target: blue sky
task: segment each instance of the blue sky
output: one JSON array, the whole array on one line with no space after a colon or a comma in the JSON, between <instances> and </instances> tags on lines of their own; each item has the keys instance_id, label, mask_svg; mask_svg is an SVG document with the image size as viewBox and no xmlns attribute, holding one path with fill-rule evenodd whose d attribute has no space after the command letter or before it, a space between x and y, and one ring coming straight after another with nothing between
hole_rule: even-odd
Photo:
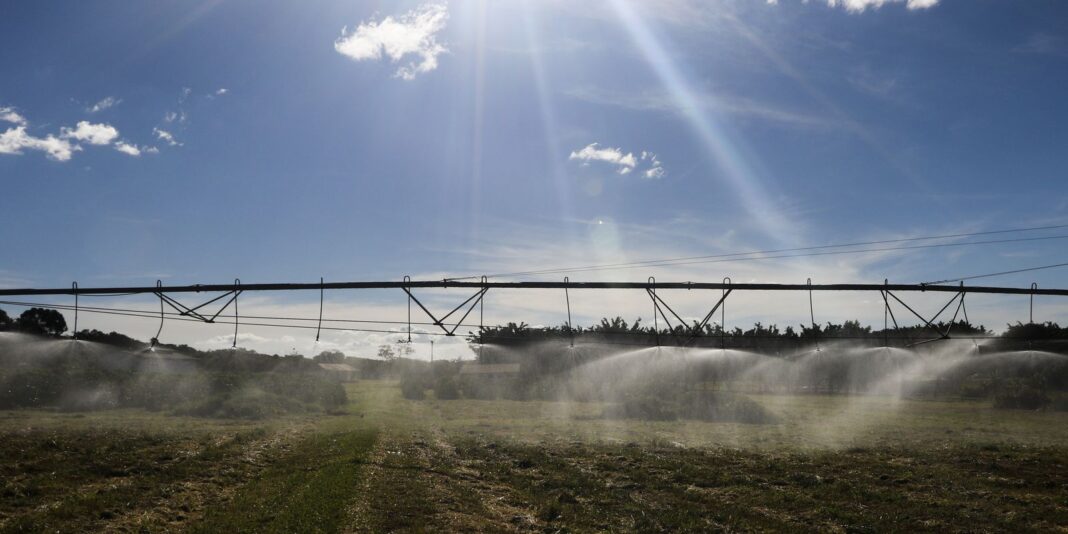
<instances>
[{"instance_id":1,"label":"blue sky","mask_svg":"<svg viewBox=\"0 0 1068 534\"><path fill-rule=\"evenodd\" d=\"M24 2L7 6L0 23L0 244L0 285L42 286L174 283L390 279L512 271L1068 223L1068 189L1064 174L1068 133L1068 5L1054 1L672 1L262 2L232 0L200 2ZM881 281L917 282L1068 261L1064 239L1010 244L574 274L571 279L630 280L655 275L660 280ZM494 303L498 319L557 322L555 298L500 295ZM644 300L622 296L585 309L585 316L647 314ZM1061 269L987 280L1008 285L1067 286L1068 271ZM761 312L768 302L757 299L739 307L742 319L795 323L792 307ZM284 352L307 336L264 332L259 347ZM988 324L1021 318L1014 304L989 301ZM264 296L253 305L289 311L317 303ZM375 312L392 317L405 302L394 295L374 295ZM841 302L830 319L865 315L872 306ZM189 329L175 337L211 345L213 331ZM97 319L101 328L145 330L144 323ZM1068 322L1068 309L1048 302L1048 317ZM360 295L337 296L338 308L357 308ZM1027 236L1068 234L1065 228Z\"/></svg>"}]
</instances>

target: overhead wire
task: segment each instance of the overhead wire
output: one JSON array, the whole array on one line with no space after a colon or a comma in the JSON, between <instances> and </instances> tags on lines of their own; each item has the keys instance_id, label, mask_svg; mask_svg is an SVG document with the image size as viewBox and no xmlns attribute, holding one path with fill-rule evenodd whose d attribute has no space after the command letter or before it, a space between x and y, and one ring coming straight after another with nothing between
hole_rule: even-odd
<instances>
[{"instance_id":1,"label":"overhead wire","mask_svg":"<svg viewBox=\"0 0 1068 534\"><path fill-rule=\"evenodd\" d=\"M854 254L858 253L945 247L1006 243L1068 238L1068 235L1046 236L997 240L975 241L960 243L941 243L912 246L870 248L855 250L823 252L819 253L782 255L788 252L805 252L832 249L942 239L947 239L1068 228L1068 224L1023 228L905 238L813 246L683 257L570 267L532 270L493 274L487 276L494 278L622 269L628 269L641 267L683 265L735 261L746 261L827 255ZM447 277L446 280L456 281L477 278L478 276Z\"/></svg>"},{"instance_id":2,"label":"overhead wire","mask_svg":"<svg viewBox=\"0 0 1068 534\"><path fill-rule=\"evenodd\" d=\"M993 277L1019 273L1036 271L1064 267L1068 267L1068 262L1062 263L1004 271L978 275L974 275L957 278L921 283L921 285L936 285L955 282L959 282L976 279Z\"/></svg>"},{"instance_id":3,"label":"overhead wire","mask_svg":"<svg viewBox=\"0 0 1068 534\"><path fill-rule=\"evenodd\" d=\"M532 274L551 274L609 270L618 270L651 267L665 267L701 264L722 263L810 257L843 255L876 252L954 247L1036 241L1068 239L1068 235L1038 237L980 241L960 243L952 243L873 248L856 250L813 252L800 254L789 254L688 261L665 261L661 263L606 267L593 267L585 269L570 269L548 270L535 273L518 273L495 275L495 277L520 276L528 276Z\"/></svg>"}]
</instances>

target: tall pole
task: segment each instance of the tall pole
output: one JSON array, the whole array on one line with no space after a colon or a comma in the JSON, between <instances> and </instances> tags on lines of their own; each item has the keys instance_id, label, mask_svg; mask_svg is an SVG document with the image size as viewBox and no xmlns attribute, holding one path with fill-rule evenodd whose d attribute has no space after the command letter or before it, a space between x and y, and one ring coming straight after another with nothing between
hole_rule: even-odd
<instances>
[{"instance_id":1,"label":"tall pole","mask_svg":"<svg viewBox=\"0 0 1068 534\"><path fill-rule=\"evenodd\" d=\"M431 346L430 359L431 363L435 362L434 361L434 339L430 341Z\"/></svg>"}]
</instances>

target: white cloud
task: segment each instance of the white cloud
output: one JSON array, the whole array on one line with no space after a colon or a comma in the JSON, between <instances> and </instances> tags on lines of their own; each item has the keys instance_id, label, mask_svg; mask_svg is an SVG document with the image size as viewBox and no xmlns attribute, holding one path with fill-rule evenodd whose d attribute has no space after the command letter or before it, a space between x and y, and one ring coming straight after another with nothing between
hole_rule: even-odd
<instances>
[{"instance_id":1,"label":"white cloud","mask_svg":"<svg viewBox=\"0 0 1068 534\"><path fill-rule=\"evenodd\" d=\"M624 154L622 150L618 148L600 148L597 143L592 143L577 151L572 151L569 157L570 160L579 160L584 162L584 164L595 161L610 163L618 166L617 172L620 174L627 174L633 170L637 163L635 156L631 153Z\"/></svg>"},{"instance_id":2,"label":"white cloud","mask_svg":"<svg viewBox=\"0 0 1068 534\"><path fill-rule=\"evenodd\" d=\"M68 140L49 135L44 138L39 138L26 133L26 126L17 126L0 134L0 154L19 155L25 149L43 151L52 159L58 161L67 161L71 159L73 152L82 150L79 146L72 144Z\"/></svg>"},{"instance_id":3,"label":"white cloud","mask_svg":"<svg viewBox=\"0 0 1068 534\"><path fill-rule=\"evenodd\" d=\"M877 9L885 4L896 3L905 3L907 9L912 10L927 9L933 7L938 4L940 0L827 0L828 5L832 7L836 7L840 6L851 12L862 12L869 8Z\"/></svg>"},{"instance_id":4,"label":"white cloud","mask_svg":"<svg viewBox=\"0 0 1068 534\"><path fill-rule=\"evenodd\" d=\"M78 143L100 146L113 145L117 151L136 157L144 151L159 151L152 147L138 147L134 144L123 141L116 142L119 136L118 129L108 124L79 121L75 127L62 127L58 136L53 133L41 138L27 132L28 121L11 108L0 108L0 120L16 124L0 134L0 154L21 155L26 149L44 152L51 159L62 162L69 161L75 152L84 150Z\"/></svg>"},{"instance_id":5,"label":"white cloud","mask_svg":"<svg viewBox=\"0 0 1068 534\"><path fill-rule=\"evenodd\" d=\"M68 139L73 139L95 145L108 145L117 138L119 134L118 130L107 124L96 124L85 121L79 121L75 130L65 127L61 129L61 136Z\"/></svg>"},{"instance_id":6,"label":"white cloud","mask_svg":"<svg viewBox=\"0 0 1068 534\"><path fill-rule=\"evenodd\" d=\"M220 88L215 92L215 96L223 96L227 94L228 94L229 90L226 88Z\"/></svg>"},{"instance_id":7,"label":"white cloud","mask_svg":"<svg viewBox=\"0 0 1068 534\"><path fill-rule=\"evenodd\" d=\"M639 159L631 152L624 153L620 148L607 147L601 148L597 142L588 145L579 150L571 152L569 159L581 161L584 165L588 165L592 162L603 162L617 166L616 172L621 175L627 175L634 171L639 165ZM660 161L654 153L643 150L640 154L640 161L647 163L648 167L640 172L643 177L652 179L661 178L666 174Z\"/></svg>"},{"instance_id":8,"label":"white cloud","mask_svg":"<svg viewBox=\"0 0 1068 534\"><path fill-rule=\"evenodd\" d=\"M153 146L149 146L147 147L143 147L142 151L145 153L152 154L157 154L159 153L159 149L157 147Z\"/></svg>"},{"instance_id":9,"label":"white cloud","mask_svg":"<svg viewBox=\"0 0 1068 534\"><path fill-rule=\"evenodd\" d=\"M172 111L166 111L163 116L162 120L166 123L174 123L185 124L188 119L188 115L185 109L185 105L192 94L192 89L188 87L182 87L179 93L176 104L177 109ZM208 93L207 98L214 98L214 95Z\"/></svg>"},{"instance_id":10,"label":"white cloud","mask_svg":"<svg viewBox=\"0 0 1068 534\"><path fill-rule=\"evenodd\" d=\"M183 124L187 122L188 117L187 113L183 109L178 111L174 111L166 112L163 117L164 122L170 123L177 122Z\"/></svg>"},{"instance_id":11,"label":"white cloud","mask_svg":"<svg viewBox=\"0 0 1068 534\"><path fill-rule=\"evenodd\" d=\"M417 74L433 71L438 65L437 56L449 50L437 42L436 34L445 28L448 17L447 5L443 3L427 3L396 18L389 16L379 22L363 22L350 34L347 28L343 28L341 37L335 41L334 46L337 52L357 61L381 59L383 55L388 56L394 64L410 54L419 57L396 71L395 76L407 80L413 80Z\"/></svg>"},{"instance_id":12,"label":"white cloud","mask_svg":"<svg viewBox=\"0 0 1068 534\"><path fill-rule=\"evenodd\" d=\"M0 121L12 123L21 126L26 126L27 122L25 118L18 113L13 108L7 107L0 107Z\"/></svg>"},{"instance_id":13,"label":"white cloud","mask_svg":"<svg viewBox=\"0 0 1068 534\"><path fill-rule=\"evenodd\" d=\"M109 96L101 100L96 103L92 106L86 110L90 113L96 113L107 109L115 106L122 102L122 100Z\"/></svg>"},{"instance_id":14,"label":"white cloud","mask_svg":"<svg viewBox=\"0 0 1068 534\"><path fill-rule=\"evenodd\" d=\"M182 144L178 142L170 132L158 128L154 128L153 131L157 137L167 143L171 146L182 146Z\"/></svg>"},{"instance_id":15,"label":"white cloud","mask_svg":"<svg viewBox=\"0 0 1068 534\"><path fill-rule=\"evenodd\" d=\"M129 144L124 141L120 141L115 144L115 149L120 152L134 157L137 157L141 155L141 150L135 145Z\"/></svg>"},{"instance_id":16,"label":"white cloud","mask_svg":"<svg viewBox=\"0 0 1068 534\"><path fill-rule=\"evenodd\" d=\"M643 151L641 155L642 161L649 161L650 167L643 172L643 177L649 179L658 179L662 178L667 174L662 165L662 164L654 153Z\"/></svg>"}]
</instances>

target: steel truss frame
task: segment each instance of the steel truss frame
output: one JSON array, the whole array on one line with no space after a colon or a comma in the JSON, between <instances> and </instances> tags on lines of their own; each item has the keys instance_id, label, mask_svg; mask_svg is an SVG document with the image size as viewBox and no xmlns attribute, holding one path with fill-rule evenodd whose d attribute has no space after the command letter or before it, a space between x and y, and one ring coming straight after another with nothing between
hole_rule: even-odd
<instances>
[{"instance_id":1,"label":"steel truss frame","mask_svg":"<svg viewBox=\"0 0 1068 534\"><path fill-rule=\"evenodd\" d=\"M160 327L154 342L162 331L165 305L170 306L181 315L212 324L232 303L234 307L234 344L236 348L239 319L237 298L246 291L273 291L318 290L320 294L319 324L316 334L317 341L322 322L324 293L326 289L402 289L408 297L408 342L411 342L411 302L415 303L446 336L453 336L475 307L479 307L479 342L483 332L484 298L490 288L513 289L564 289L567 309L567 328L573 345L574 331L572 326L569 289L644 289L652 301L657 346L660 342L659 319L663 319L677 344L681 340L671 317L690 332L681 345L688 346L696 340L717 311L721 311L721 338L725 344L725 317L726 299L735 291L808 291L811 320L815 325L812 298L813 291L878 291L884 303L884 316L892 319L895 327L900 328L891 305L891 298L918 318L928 328L938 333L936 338L912 342L909 346L949 339L953 325L961 314L967 322L965 297L968 293L985 294L1030 295L1030 310L1029 321L1033 323L1033 308L1035 295L1068 297L1068 289L1040 289L1035 283L1026 288L987 286L966 287L962 281L959 286L920 284L863 284L812 284L810 279L805 284L733 283L726 277L720 283L682 282L658 283L652 276L645 282L571 282L566 276L562 282L491 282L484 276L477 282L450 280L430 280L414 281L406 275L402 281L338 282L325 283L321 277L320 283L263 283L242 285L239 278L231 284L164 286L160 280L153 286L79 288L76 281L68 288L30 288L0 289L0 296L57 295L73 295L75 331L77 324L79 295L106 296L153 294L160 299ZM721 295L703 318L690 326L666 301L657 291L666 289L721 290ZM415 288L473 288L477 291L440 318L412 293ZM929 292L952 293L952 297L930 319L924 316L897 295L906 292ZM193 307L186 306L170 294L216 292L221 294ZM957 305L949 323L943 331L934 324L955 301ZM201 312L206 306L229 297L214 313ZM448 319L466 307L465 311L455 323L448 323Z\"/></svg>"},{"instance_id":2,"label":"steel truss frame","mask_svg":"<svg viewBox=\"0 0 1068 534\"><path fill-rule=\"evenodd\" d=\"M413 300L425 313L432 320L433 324L444 330L446 336L455 336L455 332L463 322L471 313L474 309L476 305L480 307L480 321L479 338L481 341L482 331L483 306L484 296L488 291L490 287L486 286L486 277L482 277L482 287L474 294L452 309L451 311L440 318L437 317L414 295L409 287L402 287L403 291L409 296L408 337L407 342L411 343L411 327L410 304ZM467 310L454 325L450 325L445 322L448 318L461 309L470 303L470 305ZM405 280L410 282L410 278L406 276Z\"/></svg>"},{"instance_id":3,"label":"steel truss frame","mask_svg":"<svg viewBox=\"0 0 1068 534\"><path fill-rule=\"evenodd\" d=\"M660 343L660 333L657 316L662 317L667 325L670 333L678 344L679 339L675 327L664 311L665 308L674 316L681 326L685 327L687 323L665 300L656 293L656 283L654 277L649 277L649 287L645 288L652 301L654 309L653 313L654 319L654 330L656 334L656 340L658 347ZM702 320L690 326L690 337L680 345L689 346L697 339L716 311L725 304L726 299L733 290L729 288L724 290L721 296ZM720 328L725 328L722 324Z\"/></svg>"}]
</instances>

